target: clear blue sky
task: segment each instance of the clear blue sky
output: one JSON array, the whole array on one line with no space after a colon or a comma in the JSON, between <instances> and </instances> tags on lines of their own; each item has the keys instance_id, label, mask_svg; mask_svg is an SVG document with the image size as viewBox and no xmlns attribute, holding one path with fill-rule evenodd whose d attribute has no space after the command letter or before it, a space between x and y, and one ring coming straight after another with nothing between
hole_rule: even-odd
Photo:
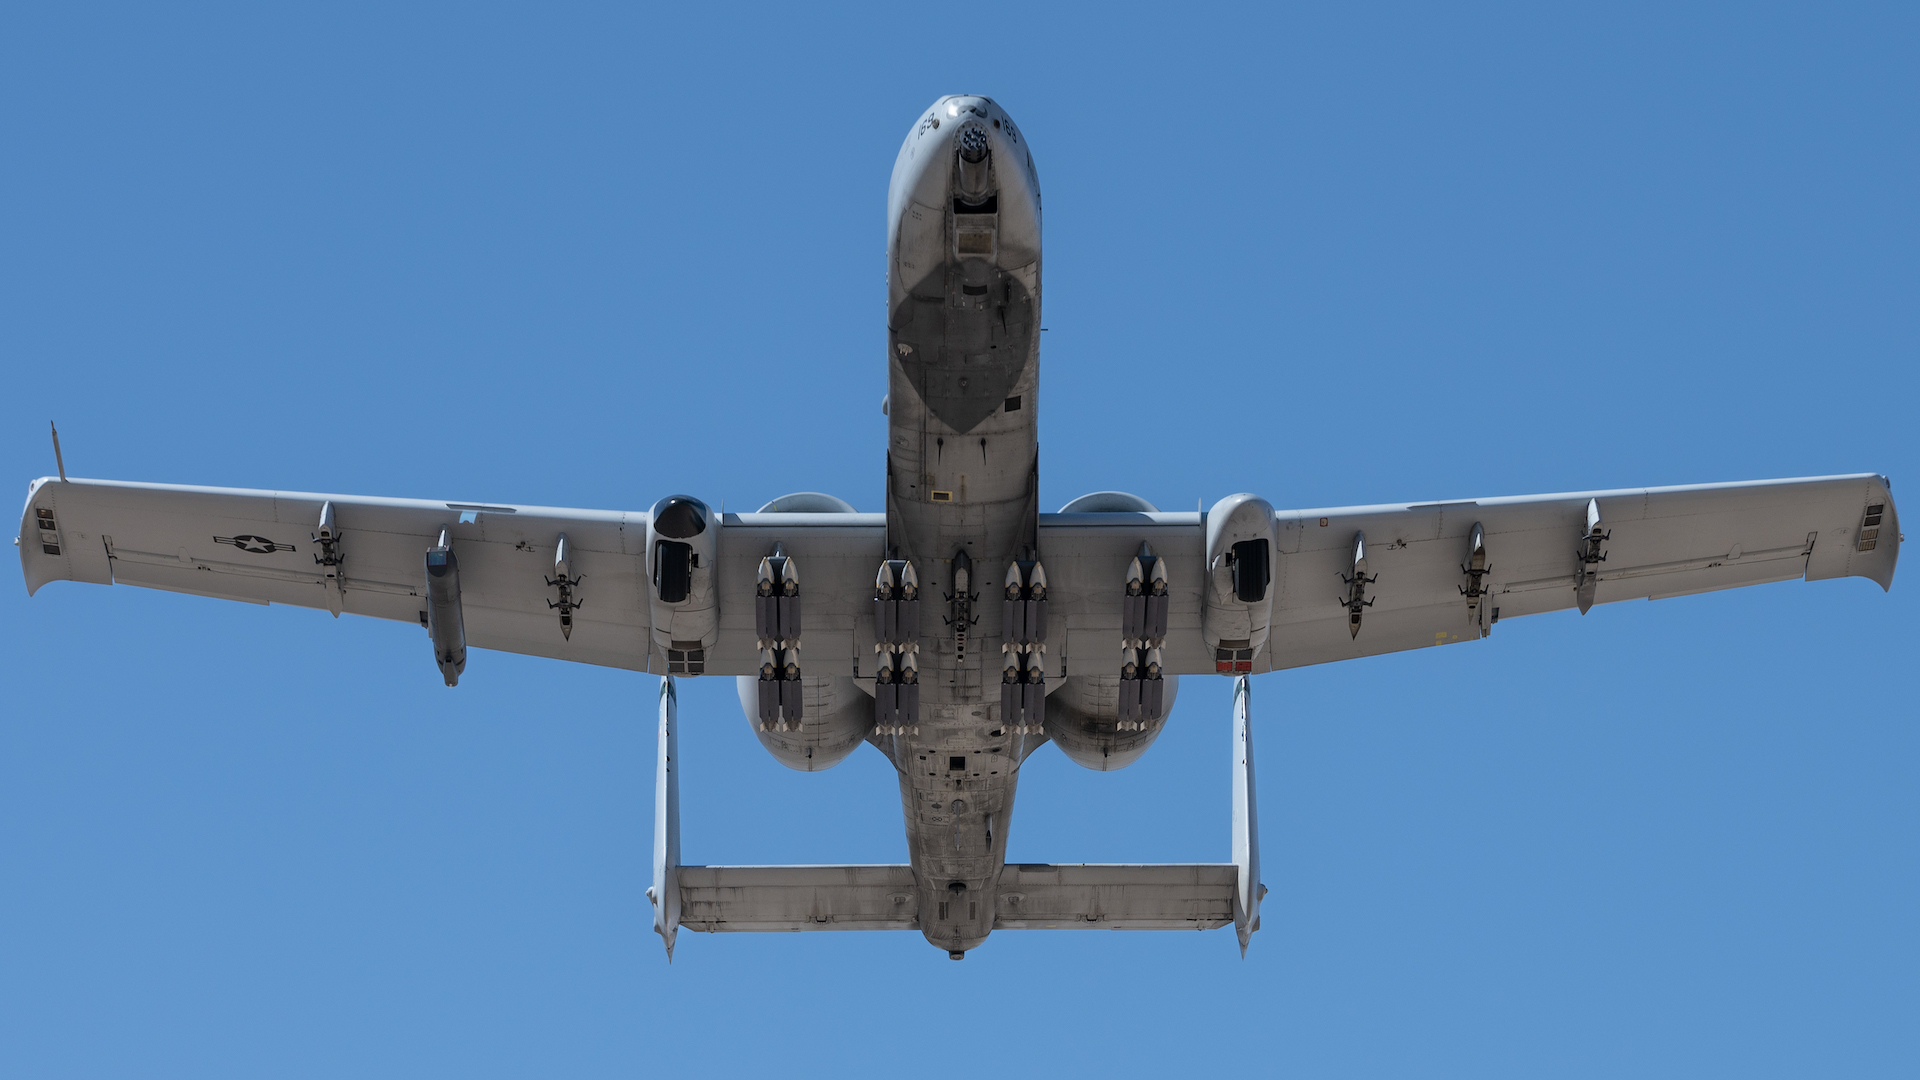
<instances>
[{"instance_id":1,"label":"clear blue sky","mask_svg":"<svg viewBox=\"0 0 1920 1080\"><path fill-rule=\"evenodd\" d=\"M53 470L45 423L58 419L75 476L638 510L677 490L740 509L804 488L881 509L885 184L898 144L920 109L945 92L987 93L1008 106L1034 144L1047 210L1041 490L1048 509L1095 488L1128 488L1172 510L1244 489L1302 507L1880 470L1920 516L1916 13L1911 6L1653 5L1596 8L901 5L653 10L455 5L10 6L0 21L0 468L16 485ZM1230 934L1002 933L957 965L915 935L685 936L671 969L648 925L653 678L483 652L449 692L418 628L123 588L0 589L0 1075L30 1077L1115 1075L1873 1077L1920 1072L1919 565L1886 594L1854 578L1503 622L1489 642L1267 676L1256 681L1266 924L1243 963ZM905 852L895 780L871 750L822 775L793 774L759 751L726 680L683 686L685 849L689 862L893 862ZM1192 678L1154 751L1125 773L1092 774L1047 748L1028 763L1010 850L1023 861L1189 861L1228 857L1228 684Z\"/></svg>"}]
</instances>

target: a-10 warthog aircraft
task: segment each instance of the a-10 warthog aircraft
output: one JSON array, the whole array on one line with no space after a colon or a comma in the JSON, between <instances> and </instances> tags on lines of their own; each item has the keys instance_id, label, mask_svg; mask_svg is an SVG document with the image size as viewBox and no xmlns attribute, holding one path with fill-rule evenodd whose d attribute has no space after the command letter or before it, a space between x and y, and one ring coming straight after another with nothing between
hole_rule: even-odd
<instances>
[{"instance_id":1,"label":"a-10 warthog aircraft","mask_svg":"<svg viewBox=\"0 0 1920 1080\"><path fill-rule=\"evenodd\" d=\"M420 623L448 687L456 683L473 645L662 675L652 914L671 958L676 932L915 929L955 959L1004 928L1202 929L1234 924L1243 953L1261 905L1247 677L1269 671L1484 638L1505 618L1630 599L1669 597L1773 581L1861 576L1890 588L1901 539L1887 479L1877 474L1279 512L1256 494L1231 495L1204 512L1163 512L1132 494L1096 492L1045 515L1038 504L1037 432L1042 265L1040 185L1027 141L1003 108L984 96L943 97L917 119L899 152L888 193L888 437L884 513L862 513L826 494L791 494L750 513L717 513L702 499L674 494L641 513L43 478L32 485L18 540L28 590L57 579L130 585ZM679 865L674 678L731 676L760 744L792 769L825 770L868 742L897 768L909 859L899 866L697 866ZM1233 862L1186 865L1008 864L1004 861L1021 763L1048 741L1085 768L1115 770L1137 759L1162 731L1183 675L1235 677Z\"/></svg>"}]
</instances>

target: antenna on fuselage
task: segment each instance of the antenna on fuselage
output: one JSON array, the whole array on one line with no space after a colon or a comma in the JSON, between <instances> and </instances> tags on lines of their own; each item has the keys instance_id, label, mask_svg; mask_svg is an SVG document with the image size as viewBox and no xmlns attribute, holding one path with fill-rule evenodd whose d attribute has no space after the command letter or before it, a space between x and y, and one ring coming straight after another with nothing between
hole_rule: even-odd
<instances>
[{"instance_id":1,"label":"antenna on fuselage","mask_svg":"<svg viewBox=\"0 0 1920 1080\"><path fill-rule=\"evenodd\" d=\"M67 479L64 469L63 459L56 426L50 420L50 428L58 473L61 481L66 483Z\"/></svg>"}]
</instances>

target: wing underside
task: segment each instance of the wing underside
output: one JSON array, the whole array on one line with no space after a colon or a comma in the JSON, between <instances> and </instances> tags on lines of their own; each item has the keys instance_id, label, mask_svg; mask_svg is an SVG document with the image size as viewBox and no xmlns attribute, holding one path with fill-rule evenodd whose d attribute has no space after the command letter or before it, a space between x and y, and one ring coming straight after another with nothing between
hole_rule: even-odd
<instances>
[{"instance_id":1,"label":"wing underside","mask_svg":"<svg viewBox=\"0 0 1920 1080\"><path fill-rule=\"evenodd\" d=\"M1897 518L1884 476L1856 476L1278 512L1273 521L1272 615L1252 673L1481 638L1497 619L1577 607L1588 512L1597 508L1604 534L1592 583L1592 603L1664 598L1776 581L1860 576L1890 588L1900 545ZM131 585L262 604L279 603L415 623L426 609L423 555L445 529L459 554L469 645L636 670L665 671L665 658L652 636L645 512L604 511L45 478L31 487L19 541L28 591L55 580ZM1144 542L1166 560L1171 583L1165 661L1172 673L1213 673L1216 656L1200 634L1209 575L1202 513L1042 514L1039 544L1051 584L1050 674L1110 671L1119 652L1124 569ZM722 514L717 574L719 640L707 655L706 674L751 674L758 668L753 592L757 563L777 543L804 568L806 629L802 654L809 674L870 676L874 642L870 603L873 575L886 547L884 514ZM1370 573L1362 631L1351 635L1344 600L1354 539L1366 536ZM578 607L570 636L561 634L552 572L560 535L569 538ZM1484 599L1471 608L1463 596L1471 535L1485 537ZM329 505L341 534L331 567L316 530ZM922 570L931 597L951 589L950 566L941 561ZM922 633L940 635L944 605L933 602ZM988 653L997 630L988 621L976 633ZM997 579L998 570L975 568L978 580Z\"/></svg>"},{"instance_id":2,"label":"wing underside","mask_svg":"<svg viewBox=\"0 0 1920 1080\"><path fill-rule=\"evenodd\" d=\"M1576 608L1588 510L1597 506L1604 533L1592 603L1660 599L1786 580L1863 576L1889 589L1898 555L1899 528L1885 477L1863 475L1669 488L1634 489L1418 504L1280 511L1275 515L1271 621L1267 641L1253 658L1252 673L1480 639L1496 619ZM1215 673L1215 657L1200 634L1209 567L1205 565L1204 518L1196 513L1043 515L1040 533L1054 613L1067 626L1059 673L1110 669L1120 649L1120 603L1125 566L1144 541L1170 563L1171 594L1165 655L1168 668L1179 674ZM1369 576L1362 630L1351 635L1345 603L1355 537L1366 537ZM1470 540L1477 526L1485 539L1484 600L1468 606Z\"/></svg>"}]
</instances>

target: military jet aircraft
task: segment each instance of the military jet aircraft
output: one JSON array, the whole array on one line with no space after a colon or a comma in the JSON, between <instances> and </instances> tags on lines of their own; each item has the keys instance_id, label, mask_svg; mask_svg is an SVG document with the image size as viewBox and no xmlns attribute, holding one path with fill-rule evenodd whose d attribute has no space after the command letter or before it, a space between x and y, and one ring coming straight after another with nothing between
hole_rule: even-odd
<instances>
[{"instance_id":1,"label":"military jet aircraft","mask_svg":"<svg viewBox=\"0 0 1920 1080\"><path fill-rule=\"evenodd\" d=\"M1101 491L1041 513L1037 453L1042 250L1040 182L1028 140L1003 108L986 96L941 97L915 121L899 151L888 192L888 334L884 513L862 513L831 495L793 493L750 513L717 513L701 498L670 494L645 511L601 511L69 479L63 474L32 483L17 541L29 592L55 580L128 585L420 623L449 688L478 646L661 675L652 916L671 958L677 932L915 929L956 960L1004 928L1201 929L1234 925L1243 954L1261 907L1248 677L1283 669L1486 638L1500 621L1555 610L1803 578L1865 577L1890 589L1901 539L1887 478L1878 474L1282 511L1255 494L1233 494L1202 512L1164 512L1135 495ZM757 739L792 769L825 770L870 743L897 768L909 859L898 866L682 866L679 862L674 679L731 676ZM1183 675L1235 678L1233 862L1186 865L1007 864L1006 844L1022 762L1047 742L1087 769L1117 770L1141 757L1164 727Z\"/></svg>"}]
</instances>

